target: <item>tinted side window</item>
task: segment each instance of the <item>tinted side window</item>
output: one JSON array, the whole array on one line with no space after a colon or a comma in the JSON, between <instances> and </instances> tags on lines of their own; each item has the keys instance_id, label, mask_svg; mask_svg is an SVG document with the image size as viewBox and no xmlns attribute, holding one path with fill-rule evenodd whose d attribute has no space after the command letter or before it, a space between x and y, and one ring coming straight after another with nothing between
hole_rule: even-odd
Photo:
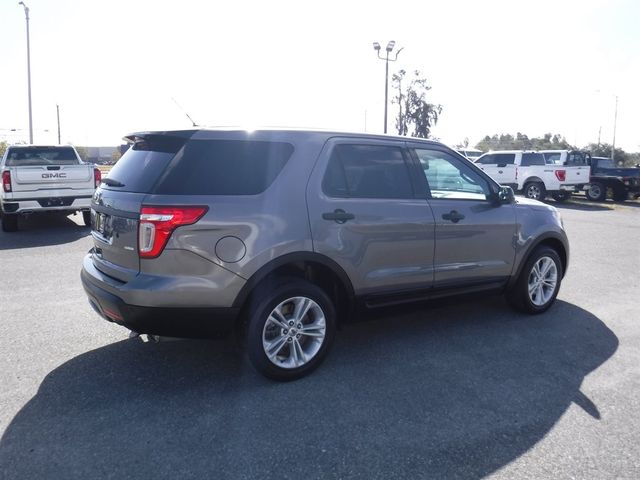
<instances>
[{"instance_id":1,"label":"tinted side window","mask_svg":"<svg viewBox=\"0 0 640 480\"><path fill-rule=\"evenodd\" d=\"M252 195L261 193L271 185L293 153L293 146L289 143L260 141L209 140L189 140L169 165L156 186L154 193L177 195Z\"/></svg>"},{"instance_id":2,"label":"tinted side window","mask_svg":"<svg viewBox=\"0 0 640 480\"><path fill-rule=\"evenodd\" d=\"M482 164L495 164L497 163L496 159L496 155L492 154L486 154L488 155L484 155L478 159L477 159L475 163Z\"/></svg>"},{"instance_id":3,"label":"tinted side window","mask_svg":"<svg viewBox=\"0 0 640 480\"><path fill-rule=\"evenodd\" d=\"M413 198L413 192L408 171L401 148L396 147L372 145L350 145L345 144L334 147L323 181L323 189L328 195L340 197L345 196L359 198Z\"/></svg>"},{"instance_id":4,"label":"tinted side window","mask_svg":"<svg viewBox=\"0 0 640 480\"><path fill-rule=\"evenodd\" d=\"M514 164L515 160L515 154L496 154L496 162L494 162L501 165L503 164L507 165L510 164Z\"/></svg>"},{"instance_id":5,"label":"tinted side window","mask_svg":"<svg viewBox=\"0 0 640 480\"><path fill-rule=\"evenodd\" d=\"M545 165L545 159L543 154L539 153L523 153L522 156L521 165L524 166L541 165Z\"/></svg>"},{"instance_id":6,"label":"tinted side window","mask_svg":"<svg viewBox=\"0 0 640 480\"><path fill-rule=\"evenodd\" d=\"M157 135L149 135L142 139L138 139L124 154L110 171L108 177L124 185L120 187L111 187L103 182L102 188L128 192L150 193L153 186L167 166L185 143L186 139L177 137Z\"/></svg>"}]
</instances>

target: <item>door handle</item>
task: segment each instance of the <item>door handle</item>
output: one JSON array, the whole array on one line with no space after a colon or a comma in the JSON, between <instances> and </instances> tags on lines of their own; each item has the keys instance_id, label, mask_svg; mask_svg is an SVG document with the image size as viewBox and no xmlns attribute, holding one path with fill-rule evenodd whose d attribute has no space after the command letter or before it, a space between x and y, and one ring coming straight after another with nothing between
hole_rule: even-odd
<instances>
[{"instance_id":1,"label":"door handle","mask_svg":"<svg viewBox=\"0 0 640 480\"><path fill-rule=\"evenodd\" d=\"M455 210L452 210L451 212L443 214L441 219L452 221L450 222L456 223L465 218L465 216Z\"/></svg>"},{"instance_id":2,"label":"door handle","mask_svg":"<svg viewBox=\"0 0 640 480\"><path fill-rule=\"evenodd\" d=\"M341 209L337 209L332 212L326 212L321 215L324 220L332 220L337 223L342 224L349 220L353 220L356 216L354 214L346 212Z\"/></svg>"},{"instance_id":3,"label":"door handle","mask_svg":"<svg viewBox=\"0 0 640 480\"><path fill-rule=\"evenodd\" d=\"M497 172L501 174L504 172L501 170L500 170Z\"/></svg>"}]
</instances>

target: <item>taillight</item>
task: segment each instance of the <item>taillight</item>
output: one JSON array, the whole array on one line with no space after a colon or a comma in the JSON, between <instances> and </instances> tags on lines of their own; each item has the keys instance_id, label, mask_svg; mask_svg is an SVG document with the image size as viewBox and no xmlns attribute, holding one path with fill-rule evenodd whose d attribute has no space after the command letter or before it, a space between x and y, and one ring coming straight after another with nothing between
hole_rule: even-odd
<instances>
[{"instance_id":1,"label":"taillight","mask_svg":"<svg viewBox=\"0 0 640 480\"><path fill-rule=\"evenodd\" d=\"M178 207L142 206L141 211L138 235L138 249L140 257L145 258L155 258L161 254L169 239L173 231L180 226L189 225L195 223L208 211L208 207L204 206L190 207Z\"/></svg>"},{"instance_id":2,"label":"taillight","mask_svg":"<svg viewBox=\"0 0 640 480\"><path fill-rule=\"evenodd\" d=\"M94 182L95 188L98 188L99 187L101 183L101 179L102 175L100 170L96 168L94 168Z\"/></svg>"},{"instance_id":3,"label":"taillight","mask_svg":"<svg viewBox=\"0 0 640 480\"><path fill-rule=\"evenodd\" d=\"M9 171L3 171L2 174L2 182L3 188L5 192L10 192L12 191L11 182L11 175Z\"/></svg>"},{"instance_id":4,"label":"taillight","mask_svg":"<svg viewBox=\"0 0 640 480\"><path fill-rule=\"evenodd\" d=\"M555 175L559 181L565 181L566 177L566 170L555 170Z\"/></svg>"}]
</instances>

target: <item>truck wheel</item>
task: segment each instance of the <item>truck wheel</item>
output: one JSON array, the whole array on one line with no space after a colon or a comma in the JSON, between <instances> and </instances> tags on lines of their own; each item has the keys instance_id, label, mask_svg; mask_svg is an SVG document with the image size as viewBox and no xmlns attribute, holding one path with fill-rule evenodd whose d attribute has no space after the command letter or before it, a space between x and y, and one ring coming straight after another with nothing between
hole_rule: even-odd
<instances>
[{"instance_id":1,"label":"truck wheel","mask_svg":"<svg viewBox=\"0 0 640 480\"><path fill-rule=\"evenodd\" d=\"M83 223L84 221L85 226L90 227L91 225L91 212L89 211L82 211Z\"/></svg>"},{"instance_id":2,"label":"truck wheel","mask_svg":"<svg viewBox=\"0 0 640 480\"><path fill-rule=\"evenodd\" d=\"M256 369L268 378L283 381L293 380L305 376L320 365L332 344L336 328L336 313L332 302L325 292L317 286L297 278L293 278L277 284L271 284L269 288L258 292L252 299L247 314L247 346L249 358Z\"/></svg>"},{"instance_id":3,"label":"truck wheel","mask_svg":"<svg viewBox=\"0 0 640 480\"><path fill-rule=\"evenodd\" d=\"M546 196L546 191L543 183L537 182L528 182L524 187L524 194L527 198L536 200L543 201Z\"/></svg>"},{"instance_id":4,"label":"truck wheel","mask_svg":"<svg viewBox=\"0 0 640 480\"><path fill-rule=\"evenodd\" d=\"M599 201L601 202L606 200L607 189L602 183L598 182L594 182L590 184L589 188L586 193L587 198L592 201Z\"/></svg>"},{"instance_id":5,"label":"truck wheel","mask_svg":"<svg viewBox=\"0 0 640 480\"><path fill-rule=\"evenodd\" d=\"M2 231L7 232L14 232L18 230L18 215L12 214L6 214L6 213L2 215L1 221Z\"/></svg>"},{"instance_id":6,"label":"truck wheel","mask_svg":"<svg viewBox=\"0 0 640 480\"><path fill-rule=\"evenodd\" d=\"M614 201L619 202L623 202L627 200L628 198L628 194L626 190L622 189L618 190L614 190L612 196Z\"/></svg>"},{"instance_id":7,"label":"truck wheel","mask_svg":"<svg viewBox=\"0 0 640 480\"><path fill-rule=\"evenodd\" d=\"M560 203L565 202L571 197L571 192L561 191L560 192L556 192L552 193L552 196L555 201Z\"/></svg>"},{"instance_id":8,"label":"truck wheel","mask_svg":"<svg viewBox=\"0 0 640 480\"><path fill-rule=\"evenodd\" d=\"M563 275L561 259L555 249L545 246L540 246L534 250L527 260L514 286L507 293L507 299L514 308L525 313L536 314L546 311L554 302L559 290Z\"/></svg>"}]
</instances>

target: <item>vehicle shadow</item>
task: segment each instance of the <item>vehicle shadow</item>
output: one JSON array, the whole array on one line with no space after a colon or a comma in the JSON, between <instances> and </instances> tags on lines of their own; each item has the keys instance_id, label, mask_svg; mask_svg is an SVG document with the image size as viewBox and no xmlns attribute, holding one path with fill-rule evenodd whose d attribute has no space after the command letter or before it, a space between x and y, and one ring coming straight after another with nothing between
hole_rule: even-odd
<instances>
[{"instance_id":1,"label":"vehicle shadow","mask_svg":"<svg viewBox=\"0 0 640 480\"><path fill-rule=\"evenodd\" d=\"M487 299L474 303L436 307L417 313L404 313L345 326L338 335L335 347L323 366L307 378L291 383L274 383L254 373L229 341L190 341L146 343L127 339L83 354L56 368L45 378L34 398L16 415L0 441L0 465L5 478L319 478L479 478L498 470L530 449L549 432L573 402L596 424L603 414L580 388L584 378L613 355L618 345L617 337L594 315L574 305L559 301L549 312L535 317L511 313L500 299Z\"/></svg>"},{"instance_id":2,"label":"vehicle shadow","mask_svg":"<svg viewBox=\"0 0 640 480\"><path fill-rule=\"evenodd\" d=\"M83 237L87 236L90 232L89 228L74 222L70 216L65 216L61 214L39 214L35 213L25 218L19 218L19 231L9 233L0 231L0 250L4 250L28 248L63 244L73 242ZM77 217L82 225L82 216L76 216Z\"/></svg>"}]
</instances>

